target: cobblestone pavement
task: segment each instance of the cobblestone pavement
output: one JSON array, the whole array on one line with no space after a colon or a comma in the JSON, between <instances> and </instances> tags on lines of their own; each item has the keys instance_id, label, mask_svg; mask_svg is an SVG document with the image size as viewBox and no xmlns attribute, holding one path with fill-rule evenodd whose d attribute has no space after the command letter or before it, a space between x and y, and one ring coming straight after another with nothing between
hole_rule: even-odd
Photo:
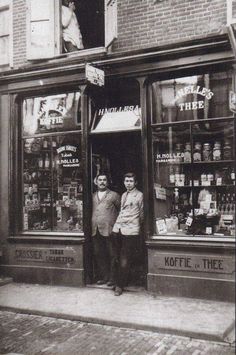
<instances>
[{"instance_id":1,"label":"cobblestone pavement","mask_svg":"<svg viewBox=\"0 0 236 355\"><path fill-rule=\"evenodd\" d=\"M85 323L77 321L71 321L33 315L20 314L4 311L0 311L0 354L16 354L33 355L40 354L87 355L91 354L98 355L142 355L146 354L151 355L158 354L165 355L201 355L205 354L214 355L234 355L235 351L234 347L225 344L193 339L165 334L107 326Z\"/></svg>"}]
</instances>

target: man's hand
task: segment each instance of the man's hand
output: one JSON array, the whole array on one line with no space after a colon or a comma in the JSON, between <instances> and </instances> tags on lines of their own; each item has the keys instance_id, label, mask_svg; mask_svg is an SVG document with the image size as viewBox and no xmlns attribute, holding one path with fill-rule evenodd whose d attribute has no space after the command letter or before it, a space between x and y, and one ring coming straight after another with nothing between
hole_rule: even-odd
<instances>
[{"instance_id":1,"label":"man's hand","mask_svg":"<svg viewBox=\"0 0 236 355\"><path fill-rule=\"evenodd\" d=\"M75 7L74 2L69 2L69 8L73 11L75 11Z\"/></svg>"}]
</instances>

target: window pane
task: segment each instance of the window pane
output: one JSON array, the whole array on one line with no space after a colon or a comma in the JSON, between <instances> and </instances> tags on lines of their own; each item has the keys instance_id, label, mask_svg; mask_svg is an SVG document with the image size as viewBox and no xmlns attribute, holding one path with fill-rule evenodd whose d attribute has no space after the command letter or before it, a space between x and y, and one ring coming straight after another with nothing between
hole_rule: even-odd
<instances>
[{"instance_id":1,"label":"window pane","mask_svg":"<svg viewBox=\"0 0 236 355\"><path fill-rule=\"evenodd\" d=\"M193 126L194 164L194 194L193 196L195 221L191 227L192 233L197 234L203 234L229 236L235 236L235 179L234 160L233 123L227 122L215 122L211 124L196 124Z\"/></svg>"},{"instance_id":2,"label":"window pane","mask_svg":"<svg viewBox=\"0 0 236 355\"><path fill-rule=\"evenodd\" d=\"M10 35L9 34L9 9L4 9L6 10L0 10L0 36Z\"/></svg>"},{"instance_id":3,"label":"window pane","mask_svg":"<svg viewBox=\"0 0 236 355\"><path fill-rule=\"evenodd\" d=\"M81 141L80 136L75 135L53 138L53 203L55 206L53 218L53 230L58 231L83 232L83 184L82 177L81 154Z\"/></svg>"},{"instance_id":4,"label":"window pane","mask_svg":"<svg viewBox=\"0 0 236 355\"><path fill-rule=\"evenodd\" d=\"M37 134L49 132L53 132L74 130L81 129L80 100L81 94L78 92L74 93L70 93L43 97L30 98L23 101L23 135L27 136Z\"/></svg>"},{"instance_id":5,"label":"window pane","mask_svg":"<svg viewBox=\"0 0 236 355\"><path fill-rule=\"evenodd\" d=\"M23 209L23 230L51 230L51 192L51 165L50 141L42 138L32 138L24 140L24 164L23 181L24 187L23 194L24 192Z\"/></svg>"},{"instance_id":6,"label":"window pane","mask_svg":"<svg viewBox=\"0 0 236 355\"><path fill-rule=\"evenodd\" d=\"M190 134L190 125L183 124L165 128L157 127L153 130L153 151L154 173L154 231L160 235L180 235L187 234L191 235L226 236L235 236L235 177L234 154L235 149L234 134L234 123L229 121L214 121L214 123L207 122L192 124L192 138Z\"/></svg>"},{"instance_id":7,"label":"window pane","mask_svg":"<svg viewBox=\"0 0 236 355\"><path fill-rule=\"evenodd\" d=\"M178 125L178 126L166 128L155 128L153 131L154 189L154 231L160 235L179 235L186 234L188 230L186 223L192 208L191 175L191 154L190 131L188 125Z\"/></svg>"},{"instance_id":8,"label":"window pane","mask_svg":"<svg viewBox=\"0 0 236 355\"><path fill-rule=\"evenodd\" d=\"M57 137L31 138L24 140L24 152L23 193L24 197L23 202L23 231L32 231L52 231L82 232L83 228L83 207L82 196L83 188L82 179L80 135L68 135Z\"/></svg>"},{"instance_id":9,"label":"window pane","mask_svg":"<svg viewBox=\"0 0 236 355\"><path fill-rule=\"evenodd\" d=\"M151 102L152 122L157 123L183 121L232 116L232 114L229 110L229 91L232 90L232 73L221 72L223 73L214 73L174 79L156 82L151 85Z\"/></svg>"},{"instance_id":10,"label":"window pane","mask_svg":"<svg viewBox=\"0 0 236 355\"><path fill-rule=\"evenodd\" d=\"M0 63L3 64L8 63L9 61L9 36L4 36L6 37L0 37Z\"/></svg>"},{"instance_id":11,"label":"window pane","mask_svg":"<svg viewBox=\"0 0 236 355\"><path fill-rule=\"evenodd\" d=\"M132 79L126 79L112 82L99 92L94 92L93 99L93 121L91 127L91 131L95 133L99 132L120 131L137 130L141 129L142 121L141 117L140 98L139 87L138 82Z\"/></svg>"}]
</instances>

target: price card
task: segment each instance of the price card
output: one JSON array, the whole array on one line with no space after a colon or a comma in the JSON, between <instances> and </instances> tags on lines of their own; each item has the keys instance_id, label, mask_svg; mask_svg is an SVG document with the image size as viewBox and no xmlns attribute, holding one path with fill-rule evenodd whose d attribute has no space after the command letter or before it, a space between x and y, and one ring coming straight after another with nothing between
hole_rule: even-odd
<instances>
[{"instance_id":1,"label":"price card","mask_svg":"<svg viewBox=\"0 0 236 355\"><path fill-rule=\"evenodd\" d=\"M156 223L157 233L160 234L166 234L167 232L167 228L166 223L164 219L159 219L161 220L157 220Z\"/></svg>"},{"instance_id":2,"label":"price card","mask_svg":"<svg viewBox=\"0 0 236 355\"><path fill-rule=\"evenodd\" d=\"M193 218L189 216L186 221L186 225L190 227L192 225L193 219Z\"/></svg>"},{"instance_id":3,"label":"price card","mask_svg":"<svg viewBox=\"0 0 236 355\"><path fill-rule=\"evenodd\" d=\"M206 227L206 234L210 235L211 233L212 235L212 227Z\"/></svg>"}]
</instances>

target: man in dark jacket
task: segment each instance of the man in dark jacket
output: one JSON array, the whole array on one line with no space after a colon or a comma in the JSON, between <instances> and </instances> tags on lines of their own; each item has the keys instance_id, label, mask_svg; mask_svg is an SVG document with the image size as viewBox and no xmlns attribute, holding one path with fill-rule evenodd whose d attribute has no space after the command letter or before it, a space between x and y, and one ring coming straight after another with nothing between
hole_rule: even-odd
<instances>
[{"instance_id":1,"label":"man in dark jacket","mask_svg":"<svg viewBox=\"0 0 236 355\"><path fill-rule=\"evenodd\" d=\"M117 251L115 243L111 235L112 229L118 215L120 207L120 196L116 192L112 191L108 188L108 178L106 174L101 172L96 178L97 190L93 195L92 231L94 254L98 279L97 284L106 284L111 287L114 283L114 281L117 259Z\"/></svg>"}]
</instances>

